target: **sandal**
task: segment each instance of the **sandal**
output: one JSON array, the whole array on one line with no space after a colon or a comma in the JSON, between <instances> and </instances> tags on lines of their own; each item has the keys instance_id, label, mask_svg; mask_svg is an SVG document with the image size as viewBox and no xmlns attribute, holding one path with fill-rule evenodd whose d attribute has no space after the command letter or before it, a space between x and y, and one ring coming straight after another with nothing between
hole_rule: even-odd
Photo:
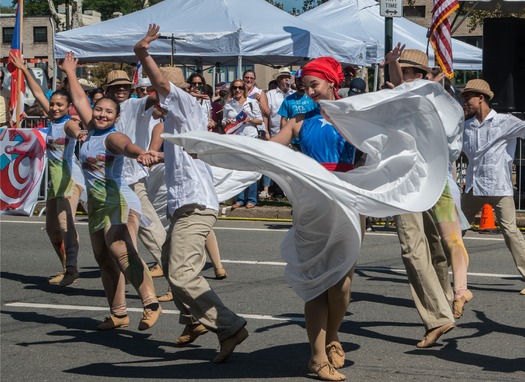
<instances>
[{"instance_id":1,"label":"sandal","mask_svg":"<svg viewBox=\"0 0 525 382\"><path fill-rule=\"evenodd\" d=\"M238 203L236 203L232 205L231 208L232 210L238 208L242 207L242 204Z\"/></svg>"},{"instance_id":2,"label":"sandal","mask_svg":"<svg viewBox=\"0 0 525 382\"><path fill-rule=\"evenodd\" d=\"M255 205L251 203L247 203L249 204L246 204L246 208L249 209L251 209L255 207Z\"/></svg>"}]
</instances>

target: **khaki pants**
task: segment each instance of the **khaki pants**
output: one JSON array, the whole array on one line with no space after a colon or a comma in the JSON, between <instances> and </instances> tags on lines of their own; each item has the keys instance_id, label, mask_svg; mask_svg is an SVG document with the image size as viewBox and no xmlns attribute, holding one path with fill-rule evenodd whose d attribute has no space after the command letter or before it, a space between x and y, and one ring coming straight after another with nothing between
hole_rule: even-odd
<instances>
[{"instance_id":1,"label":"khaki pants","mask_svg":"<svg viewBox=\"0 0 525 382\"><path fill-rule=\"evenodd\" d=\"M151 253L157 264L161 265L162 247L166 239L166 231L158 215L148 197L148 196L143 178L136 183L129 185L138 196L141 204L142 215L151 222L147 227L140 226L138 232L138 236L145 248Z\"/></svg>"},{"instance_id":2,"label":"khaki pants","mask_svg":"<svg viewBox=\"0 0 525 382\"><path fill-rule=\"evenodd\" d=\"M453 298L453 294L448 273L448 264L446 256L442 248L439 237L430 212L426 211L421 213L412 213L395 216L396 227L402 250L402 257L407 273L412 295L417 309L427 331L437 327L454 321L451 306Z\"/></svg>"},{"instance_id":3,"label":"khaki pants","mask_svg":"<svg viewBox=\"0 0 525 382\"><path fill-rule=\"evenodd\" d=\"M193 205L188 205L178 209L172 217L167 239L163 248L162 259L162 266L173 293L175 305L180 312L180 323L187 325L200 322L210 330L216 333L220 341L232 336L246 324L246 320L240 317L226 307L207 282L200 274L206 261L205 245L206 239L217 218L217 211L209 209L201 209Z\"/></svg>"},{"instance_id":4,"label":"khaki pants","mask_svg":"<svg viewBox=\"0 0 525 382\"><path fill-rule=\"evenodd\" d=\"M519 272L525 279L525 240L523 235L517 227L516 222L516 215L514 201L511 196L473 196L471 189L468 193L463 194L461 203L463 212L470 223L472 223L476 215L481 209L484 204L488 204L493 207L504 237L507 248L509 249Z\"/></svg>"},{"instance_id":5,"label":"khaki pants","mask_svg":"<svg viewBox=\"0 0 525 382\"><path fill-rule=\"evenodd\" d=\"M79 237L75 225L75 217L82 189L79 185L75 185L71 197L61 197L47 200L46 207L46 231L56 251L60 252L64 251L66 253L58 253L59 257L65 256L65 267L77 268L77 263L79 248Z\"/></svg>"}]
</instances>

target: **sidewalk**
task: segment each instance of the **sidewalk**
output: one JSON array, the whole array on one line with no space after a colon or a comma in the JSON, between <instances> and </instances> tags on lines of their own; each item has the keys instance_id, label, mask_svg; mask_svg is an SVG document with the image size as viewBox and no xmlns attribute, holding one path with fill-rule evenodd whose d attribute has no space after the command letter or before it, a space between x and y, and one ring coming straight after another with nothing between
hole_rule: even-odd
<instances>
[{"instance_id":1,"label":"sidewalk","mask_svg":"<svg viewBox=\"0 0 525 382\"><path fill-rule=\"evenodd\" d=\"M291 206L284 203L279 203L279 205L271 205L264 202L250 209L243 207L232 210L230 206L221 204L219 212L219 218L222 219L269 220L285 220L292 221L292 210ZM520 229L525 230L525 213L521 212L517 212L517 225ZM480 216L478 215L473 224L474 227L479 226L479 222ZM374 219L378 221L382 220L384 222L385 219ZM394 225L393 220L389 225Z\"/></svg>"}]
</instances>

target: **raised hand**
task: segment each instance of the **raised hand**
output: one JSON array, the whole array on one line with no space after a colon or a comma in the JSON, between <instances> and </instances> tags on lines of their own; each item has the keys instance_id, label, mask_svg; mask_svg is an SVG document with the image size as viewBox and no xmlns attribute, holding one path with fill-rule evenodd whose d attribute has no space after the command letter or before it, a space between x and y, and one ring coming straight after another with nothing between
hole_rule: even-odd
<instances>
[{"instance_id":1,"label":"raised hand","mask_svg":"<svg viewBox=\"0 0 525 382\"><path fill-rule=\"evenodd\" d=\"M135 50L140 49L145 49L145 50L149 49L150 45L151 42L159 38L160 36L159 29L160 31L160 26L159 26L155 24L150 24L148 28L148 30L146 36L138 42L136 44L134 48Z\"/></svg>"},{"instance_id":2,"label":"raised hand","mask_svg":"<svg viewBox=\"0 0 525 382\"><path fill-rule=\"evenodd\" d=\"M406 44L401 45L401 43L398 43L392 50L385 55L385 59L378 66L383 67L388 64L399 59L406 46Z\"/></svg>"},{"instance_id":3,"label":"raised hand","mask_svg":"<svg viewBox=\"0 0 525 382\"><path fill-rule=\"evenodd\" d=\"M62 71L71 73L75 71L78 63L78 59L76 58L75 57L73 52L70 52L66 53L65 58L58 63L58 66Z\"/></svg>"},{"instance_id":4,"label":"raised hand","mask_svg":"<svg viewBox=\"0 0 525 382\"><path fill-rule=\"evenodd\" d=\"M23 60L21 57L15 56L11 51L9 55L9 60L16 68L21 70L25 68L25 65Z\"/></svg>"}]
</instances>

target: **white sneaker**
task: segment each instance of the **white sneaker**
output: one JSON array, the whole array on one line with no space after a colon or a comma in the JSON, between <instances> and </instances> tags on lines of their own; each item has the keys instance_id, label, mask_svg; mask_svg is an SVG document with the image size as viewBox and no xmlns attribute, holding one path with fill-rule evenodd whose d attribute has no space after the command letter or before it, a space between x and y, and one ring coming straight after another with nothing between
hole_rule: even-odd
<instances>
[{"instance_id":1,"label":"white sneaker","mask_svg":"<svg viewBox=\"0 0 525 382\"><path fill-rule=\"evenodd\" d=\"M265 191L261 191L259 194L259 198L262 199L266 199L270 198L270 195Z\"/></svg>"}]
</instances>

